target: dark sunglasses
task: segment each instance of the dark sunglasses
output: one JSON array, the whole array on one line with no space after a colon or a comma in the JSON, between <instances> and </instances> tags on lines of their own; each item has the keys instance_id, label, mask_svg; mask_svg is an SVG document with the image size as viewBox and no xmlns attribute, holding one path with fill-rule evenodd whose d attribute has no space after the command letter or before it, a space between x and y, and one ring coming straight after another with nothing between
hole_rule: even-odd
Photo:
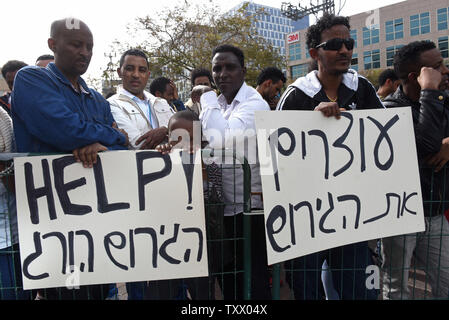
<instances>
[{"instance_id":1,"label":"dark sunglasses","mask_svg":"<svg viewBox=\"0 0 449 320\"><path fill-rule=\"evenodd\" d=\"M325 50L332 50L337 51L335 50L340 50L343 44L345 45L345 46L348 50L352 50L354 46L354 39L350 38L345 39L339 38L333 38L316 46L315 48L317 49L321 47Z\"/></svg>"}]
</instances>

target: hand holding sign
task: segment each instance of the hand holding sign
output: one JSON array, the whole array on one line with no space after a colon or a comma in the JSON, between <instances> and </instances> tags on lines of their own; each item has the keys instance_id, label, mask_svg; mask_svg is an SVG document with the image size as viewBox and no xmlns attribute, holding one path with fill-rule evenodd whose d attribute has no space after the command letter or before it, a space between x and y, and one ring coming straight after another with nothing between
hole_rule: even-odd
<instances>
[{"instance_id":1,"label":"hand holding sign","mask_svg":"<svg viewBox=\"0 0 449 320\"><path fill-rule=\"evenodd\" d=\"M341 110L336 102L322 102L313 110L317 111L321 111L324 116L329 117L335 116L338 119L340 119L340 112Z\"/></svg>"},{"instance_id":2,"label":"hand holding sign","mask_svg":"<svg viewBox=\"0 0 449 320\"><path fill-rule=\"evenodd\" d=\"M333 121L314 112L293 111L256 113L256 123L258 131L258 145L264 201L267 238L268 262L272 264L327 249L366 240L425 230L415 142L410 108L395 108L397 109L342 112L340 121ZM336 112L336 104L330 107Z\"/></svg>"}]
</instances>

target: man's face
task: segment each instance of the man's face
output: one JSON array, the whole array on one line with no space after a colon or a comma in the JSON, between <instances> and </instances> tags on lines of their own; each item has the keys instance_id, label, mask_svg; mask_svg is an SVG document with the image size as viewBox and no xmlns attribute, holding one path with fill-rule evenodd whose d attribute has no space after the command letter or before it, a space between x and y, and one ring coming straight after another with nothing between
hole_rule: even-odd
<instances>
[{"instance_id":1,"label":"man's face","mask_svg":"<svg viewBox=\"0 0 449 320\"><path fill-rule=\"evenodd\" d=\"M49 59L47 60L41 60L37 61L36 66L43 67L45 68L49 63L54 61L53 59Z\"/></svg>"},{"instance_id":2,"label":"man's face","mask_svg":"<svg viewBox=\"0 0 449 320\"><path fill-rule=\"evenodd\" d=\"M445 65L442 57L440 51L436 48L435 48L421 53L420 58L421 65L426 67L430 67L438 71L442 74L442 80L439 87L440 90L445 90L449 89L449 69Z\"/></svg>"},{"instance_id":3,"label":"man's face","mask_svg":"<svg viewBox=\"0 0 449 320\"><path fill-rule=\"evenodd\" d=\"M352 50L348 50L345 44L343 44L339 50L325 50L321 47L316 49L311 49L311 55L314 59L318 60L319 70L329 74L336 75L342 74L347 72L349 68L351 62L352 54ZM350 38L350 34L349 30L346 26L342 25L335 25L330 28L325 30L321 34L321 42L325 42L335 38L346 39ZM316 54L312 53L315 50L316 50Z\"/></svg>"},{"instance_id":4,"label":"man's face","mask_svg":"<svg viewBox=\"0 0 449 320\"><path fill-rule=\"evenodd\" d=\"M194 87L200 85L204 85L210 87L211 87L211 83L210 82L209 77L205 76L198 76L200 77L196 77L194 81Z\"/></svg>"},{"instance_id":5,"label":"man's face","mask_svg":"<svg viewBox=\"0 0 449 320\"><path fill-rule=\"evenodd\" d=\"M213 57L212 64L212 73L214 81L218 88L228 101L232 101L235 96L238 92L244 81L246 69L240 65L238 58L231 52L222 52L217 54Z\"/></svg>"},{"instance_id":6,"label":"man's face","mask_svg":"<svg viewBox=\"0 0 449 320\"><path fill-rule=\"evenodd\" d=\"M398 86L400 85L400 80L393 80L389 78L388 78L382 87L383 90L385 95L388 95L396 91Z\"/></svg>"},{"instance_id":7,"label":"man's face","mask_svg":"<svg viewBox=\"0 0 449 320\"><path fill-rule=\"evenodd\" d=\"M65 29L60 32L56 39L49 39L49 47L54 53L56 66L65 74L71 76L79 76L83 74L87 71L92 56L93 42L93 37L87 26L81 24L80 29Z\"/></svg>"},{"instance_id":8,"label":"man's face","mask_svg":"<svg viewBox=\"0 0 449 320\"><path fill-rule=\"evenodd\" d=\"M149 78L150 74L147 63L146 59L142 57L138 56L130 55L126 55L122 67L117 70L119 76L122 80L123 84L123 88L134 95L141 98L142 95Z\"/></svg>"},{"instance_id":9,"label":"man's face","mask_svg":"<svg viewBox=\"0 0 449 320\"><path fill-rule=\"evenodd\" d=\"M15 76L18 71L18 70L15 71L7 72L5 78L6 81L10 90L12 91L13 89L14 80Z\"/></svg>"}]
</instances>

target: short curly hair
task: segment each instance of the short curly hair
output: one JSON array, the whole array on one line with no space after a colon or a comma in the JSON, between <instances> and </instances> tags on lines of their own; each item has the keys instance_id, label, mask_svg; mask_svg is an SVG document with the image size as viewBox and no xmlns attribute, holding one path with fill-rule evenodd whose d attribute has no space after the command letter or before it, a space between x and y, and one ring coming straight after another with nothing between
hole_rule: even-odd
<instances>
[{"instance_id":1,"label":"short curly hair","mask_svg":"<svg viewBox=\"0 0 449 320\"><path fill-rule=\"evenodd\" d=\"M409 73L414 72L419 72L422 66L420 62L420 56L423 52L437 48L434 42L426 40L422 41L415 41L408 44L398 50L394 57L394 68L395 72L400 79L407 81Z\"/></svg>"},{"instance_id":2,"label":"short curly hair","mask_svg":"<svg viewBox=\"0 0 449 320\"><path fill-rule=\"evenodd\" d=\"M1 70L3 78L6 78L6 74L9 72L15 72L28 65L25 62L17 60L11 60L6 63L3 66Z\"/></svg>"},{"instance_id":3,"label":"short curly hair","mask_svg":"<svg viewBox=\"0 0 449 320\"><path fill-rule=\"evenodd\" d=\"M336 25L343 25L350 29L349 17L340 16L336 16L332 14L325 13L316 23L308 28L306 35L306 42L309 49L314 48L319 45L322 41L321 40L321 35L323 31L331 28Z\"/></svg>"}]
</instances>

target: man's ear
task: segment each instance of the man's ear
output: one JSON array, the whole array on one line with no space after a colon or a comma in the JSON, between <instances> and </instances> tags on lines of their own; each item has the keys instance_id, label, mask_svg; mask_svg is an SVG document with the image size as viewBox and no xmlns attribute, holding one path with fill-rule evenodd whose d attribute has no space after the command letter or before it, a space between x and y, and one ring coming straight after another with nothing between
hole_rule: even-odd
<instances>
[{"instance_id":1,"label":"man's ear","mask_svg":"<svg viewBox=\"0 0 449 320\"><path fill-rule=\"evenodd\" d=\"M242 70L245 77L247 73L247 68L245 67L242 68Z\"/></svg>"},{"instance_id":2,"label":"man's ear","mask_svg":"<svg viewBox=\"0 0 449 320\"><path fill-rule=\"evenodd\" d=\"M54 54L55 52L56 43L55 39L51 38L50 37L47 41L48 47Z\"/></svg>"},{"instance_id":3,"label":"man's ear","mask_svg":"<svg viewBox=\"0 0 449 320\"><path fill-rule=\"evenodd\" d=\"M117 68L117 73L120 78L122 78L121 67Z\"/></svg>"}]
</instances>

